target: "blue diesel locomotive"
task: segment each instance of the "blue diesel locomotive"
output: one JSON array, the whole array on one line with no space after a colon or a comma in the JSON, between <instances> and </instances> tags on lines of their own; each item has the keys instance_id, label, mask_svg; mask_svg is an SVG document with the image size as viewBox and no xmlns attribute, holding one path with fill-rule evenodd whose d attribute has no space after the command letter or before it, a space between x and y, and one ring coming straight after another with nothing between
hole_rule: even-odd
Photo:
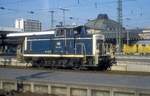
<instances>
[{"instance_id":1,"label":"blue diesel locomotive","mask_svg":"<svg viewBox=\"0 0 150 96\"><path fill-rule=\"evenodd\" d=\"M24 49L23 55L25 60L29 62L30 61L32 61L32 65L35 66L55 67L60 68L95 68L101 70L106 70L112 66L112 60L111 56L107 55L106 52L104 44L104 36L101 34L97 34L92 32L88 30L83 26L79 26L77 27L69 28L71 27L66 28L62 27L57 28L54 30L54 34L47 35L33 36L27 37L25 38Z\"/></svg>"}]
</instances>

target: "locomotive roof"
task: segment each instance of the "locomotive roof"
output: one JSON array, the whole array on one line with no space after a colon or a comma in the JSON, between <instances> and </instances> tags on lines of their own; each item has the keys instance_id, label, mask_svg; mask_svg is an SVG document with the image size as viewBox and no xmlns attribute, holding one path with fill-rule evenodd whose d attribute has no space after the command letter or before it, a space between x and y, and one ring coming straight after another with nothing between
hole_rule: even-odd
<instances>
[{"instance_id":1,"label":"locomotive roof","mask_svg":"<svg viewBox=\"0 0 150 96\"><path fill-rule=\"evenodd\" d=\"M59 26L55 28L58 29L72 29L80 26Z\"/></svg>"}]
</instances>

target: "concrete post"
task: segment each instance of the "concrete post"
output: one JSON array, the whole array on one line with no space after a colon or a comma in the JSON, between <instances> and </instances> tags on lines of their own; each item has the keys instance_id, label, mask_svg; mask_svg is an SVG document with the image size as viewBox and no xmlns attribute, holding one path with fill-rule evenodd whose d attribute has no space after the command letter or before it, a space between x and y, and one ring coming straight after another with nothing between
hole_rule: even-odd
<instances>
[{"instance_id":1,"label":"concrete post","mask_svg":"<svg viewBox=\"0 0 150 96\"><path fill-rule=\"evenodd\" d=\"M48 88L48 94L52 94L52 87L49 83Z\"/></svg>"},{"instance_id":2,"label":"concrete post","mask_svg":"<svg viewBox=\"0 0 150 96\"><path fill-rule=\"evenodd\" d=\"M3 82L4 81L0 80L0 89L3 89Z\"/></svg>"},{"instance_id":3,"label":"concrete post","mask_svg":"<svg viewBox=\"0 0 150 96\"><path fill-rule=\"evenodd\" d=\"M14 84L15 88L13 88L17 91L18 91L17 88L18 90L17 86L18 88L17 83L19 82L15 82Z\"/></svg>"},{"instance_id":4,"label":"concrete post","mask_svg":"<svg viewBox=\"0 0 150 96\"><path fill-rule=\"evenodd\" d=\"M67 88L67 96L71 96L71 89L69 85Z\"/></svg>"},{"instance_id":5,"label":"concrete post","mask_svg":"<svg viewBox=\"0 0 150 96\"><path fill-rule=\"evenodd\" d=\"M114 96L114 90L113 89L114 88L110 89L110 96Z\"/></svg>"},{"instance_id":6,"label":"concrete post","mask_svg":"<svg viewBox=\"0 0 150 96\"><path fill-rule=\"evenodd\" d=\"M135 93L135 96L140 96L139 92L137 90Z\"/></svg>"},{"instance_id":7,"label":"concrete post","mask_svg":"<svg viewBox=\"0 0 150 96\"><path fill-rule=\"evenodd\" d=\"M90 88L87 88L87 96L92 96L92 93Z\"/></svg>"},{"instance_id":8,"label":"concrete post","mask_svg":"<svg viewBox=\"0 0 150 96\"><path fill-rule=\"evenodd\" d=\"M32 94L34 91L34 83L32 81L31 85L30 83L31 89Z\"/></svg>"}]
</instances>

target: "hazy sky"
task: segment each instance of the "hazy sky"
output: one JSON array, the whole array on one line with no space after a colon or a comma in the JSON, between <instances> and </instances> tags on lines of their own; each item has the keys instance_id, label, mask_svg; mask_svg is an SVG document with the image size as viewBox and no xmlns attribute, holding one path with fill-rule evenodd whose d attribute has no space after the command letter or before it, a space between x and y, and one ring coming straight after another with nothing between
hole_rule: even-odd
<instances>
[{"instance_id":1,"label":"hazy sky","mask_svg":"<svg viewBox=\"0 0 150 96\"><path fill-rule=\"evenodd\" d=\"M55 24L57 24L64 19L61 18L63 18L62 11L58 8L65 8L69 10L66 13L66 21L69 25L70 24L74 22L78 24L84 24L88 19L92 19L96 18L98 14L103 13L107 13L110 18L116 20L117 20L117 0L0 0L0 26L14 26L15 19L17 18L34 19L42 21L43 27L45 29L49 28L50 24L50 20L51 20L49 11L53 10L55 11L55 15L54 20L55 18ZM123 21L124 26L126 26L130 28L141 27L150 27L150 0L123 0ZM69 19L69 17L73 17L73 19Z\"/></svg>"}]
</instances>

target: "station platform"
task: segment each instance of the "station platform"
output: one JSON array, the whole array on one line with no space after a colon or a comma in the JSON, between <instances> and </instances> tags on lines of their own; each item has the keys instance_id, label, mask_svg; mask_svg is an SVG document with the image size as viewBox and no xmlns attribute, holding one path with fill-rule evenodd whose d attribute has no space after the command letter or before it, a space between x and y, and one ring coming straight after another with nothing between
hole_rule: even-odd
<instances>
[{"instance_id":1,"label":"station platform","mask_svg":"<svg viewBox=\"0 0 150 96\"><path fill-rule=\"evenodd\" d=\"M112 66L111 70L113 70L118 71L116 70L121 71L128 71L143 72L150 72L150 56L142 56L136 55L138 56L134 55L118 55L120 56L116 56L116 58L117 64Z\"/></svg>"}]
</instances>

